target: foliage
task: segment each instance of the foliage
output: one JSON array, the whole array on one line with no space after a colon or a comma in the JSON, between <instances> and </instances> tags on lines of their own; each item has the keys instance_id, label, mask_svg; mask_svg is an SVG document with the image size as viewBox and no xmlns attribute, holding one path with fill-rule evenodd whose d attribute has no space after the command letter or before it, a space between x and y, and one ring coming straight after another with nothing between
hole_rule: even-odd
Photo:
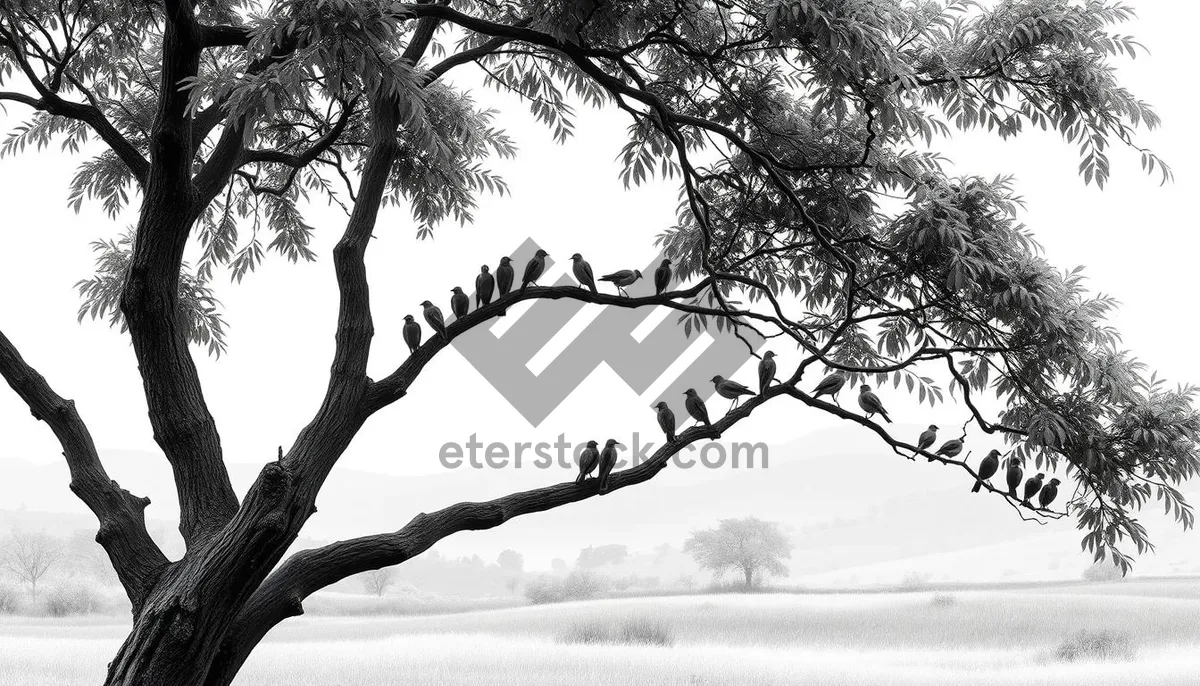
<instances>
[{"instance_id":1,"label":"foliage","mask_svg":"<svg viewBox=\"0 0 1200 686\"><path fill-rule=\"evenodd\" d=\"M579 568L589 569L611 564L618 564L629 556L627 546L619 544L608 544L594 547L590 546L580 551L576 564Z\"/></svg>"},{"instance_id":2,"label":"foliage","mask_svg":"<svg viewBox=\"0 0 1200 686\"><path fill-rule=\"evenodd\" d=\"M1054 657L1058 662L1097 661L1133 661L1137 654L1137 647L1128 634L1105 631L1094 632L1080 631L1067 638L1055 651Z\"/></svg>"},{"instance_id":3,"label":"foliage","mask_svg":"<svg viewBox=\"0 0 1200 686\"><path fill-rule=\"evenodd\" d=\"M528 582L525 587L525 596L532 604L543 604L592 599L599 596L601 589L601 580L586 571L573 571L565 577L560 578L552 577L544 577Z\"/></svg>"},{"instance_id":4,"label":"foliage","mask_svg":"<svg viewBox=\"0 0 1200 686\"><path fill-rule=\"evenodd\" d=\"M499 554L497 558L497 565L506 572L521 573L524 568L524 559L522 554L514 550L506 549Z\"/></svg>"},{"instance_id":5,"label":"foliage","mask_svg":"<svg viewBox=\"0 0 1200 686\"><path fill-rule=\"evenodd\" d=\"M59 560L61 556L61 543L56 539L42 532L33 533L14 530L0 551L0 564L24 583L29 585L31 595L36 597L38 583Z\"/></svg>"},{"instance_id":6,"label":"foliage","mask_svg":"<svg viewBox=\"0 0 1200 686\"><path fill-rule=\"evenodd\" d=\"M765 521L752 517L741 519L723 519L714 529L695 531L685 543L684 550L690 552L701 568L712 571L718 579L727 572L736 571L744 576L746 589L761 581L763 575L788 576L788 568L782 561L790 558L793 545L778 523Z\"/></svg>"}]
</instances>

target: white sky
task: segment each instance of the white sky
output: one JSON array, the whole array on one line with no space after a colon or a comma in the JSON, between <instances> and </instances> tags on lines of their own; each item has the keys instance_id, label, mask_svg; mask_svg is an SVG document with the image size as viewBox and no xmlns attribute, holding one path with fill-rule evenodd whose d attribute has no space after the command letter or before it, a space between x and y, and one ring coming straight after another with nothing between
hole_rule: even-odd
<instances>
[{"instance_id":1,"label":"white sky","mask_svg":"<svg viewBox=\"0 0 1200 686\"><path fill-rule=\"evenodd\" d=\"M1165 127L1139 139L1174 165L1176 182L1165 187L1141 172L1135 152L1113 151L1113 179L1103 193L1076 176L1077 151L1050 135L1030 134L1006 143L980 136L963 137L940 148L954 160L956 173L1013 174L1029 208L1024 217L1059 268L1086 265L1092 289L1116 295L1124 304L1115 322L1136 354L1172 381L1200 380L1192 333L1197 236L1194 215L1198 153L1194 122L1194 31L1200 12L1192 2L1139 1L1140 21L1120 29L1141 38L1153 54L1119 64L1123 82L1158 109ZM470 292L477 269L532 237L559 260L551 278L565 270L570 253L580 250L598 271L640 267L654 255L653 237L673 221L677 193L671 183L623 191L615 162L628 120L624 113L583 110L577 127L583 134L560 147L510 97L477 88L478 100L508 112L498 121L522 146L516 161L494 163L513 189L511 197L483 197L472 227L442 226L433 240L418 242L411 218L394 208L383 212L368 257L376 330L370 375L381 378L405 357L399 331L404 313L420 314L416 304L428 297L447 308L450 287L461 284ZM75 165L55 149L0 161L0 327L61 394L75 399L101 450L140 450L157 460L131 347L125 336L99 322L75 323L78 300L72 284L91 273L90 241L114 236L127 224L108 221L96 205L77 216L66 207L67 185ZM196 358L229 461L260 463L274 457L277 445L288 446L320 402L330 359L337 298L329 253L346 220L339 210L314 209L318 263L293 266L276 255L240 286L219 285L231 330L229 355L216 362L197 350ZM439 472L437 446L476 433L485 441L552 441L560 432L626 435L635 430L657 436L653 413L614 374L602 368L535 431L456 353L446 350L426 371L407 397L371 420L340 463L344 467L401 475ZM7 387L0 387L0 456L43 462L61 461L60 448ZM832 422L787 403L759 411L728 438L781 444ZM895 393L888 404L898 424L927 424L929 411ZM146 465L124 464L109 468L119 480L133 477ZM942 427L962 423L961 411L939 407ZM27 113L10 103L4 131ZM780 349L782 368L796 355ZM463 66L461 82L476 80Z\"/></svg>"}]
</instances>

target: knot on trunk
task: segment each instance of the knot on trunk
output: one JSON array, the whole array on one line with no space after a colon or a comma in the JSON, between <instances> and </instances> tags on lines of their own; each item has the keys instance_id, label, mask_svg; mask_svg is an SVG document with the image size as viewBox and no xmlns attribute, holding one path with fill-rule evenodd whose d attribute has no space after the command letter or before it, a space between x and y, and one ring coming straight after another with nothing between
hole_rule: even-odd
<instances>
[{"instance_id":1,"label":"knot on trunk","mask_svg":"<svg viewBox=\"0 0 1200 686\"><path fill-rule=\"evenodd\" d=\"M272 462L264 466L261 475L264 496L272 503L277 503L283 496L290 484L291 476L286 467L278 462Z\"/></svg>"}]
</instances>

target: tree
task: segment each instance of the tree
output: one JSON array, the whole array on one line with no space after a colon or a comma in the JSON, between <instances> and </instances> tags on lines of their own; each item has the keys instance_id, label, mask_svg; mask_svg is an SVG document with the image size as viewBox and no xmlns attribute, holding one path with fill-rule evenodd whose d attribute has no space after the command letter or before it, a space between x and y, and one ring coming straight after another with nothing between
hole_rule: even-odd
<instances>
[{"instance_id":1,"label":"tree","mask_svg":"<svg viewBox=\"0 0 1200 686\"><path fill-rule=\"evenodd\" d=\"M3 551L3 566L24 583L29 584L31 597L37 598L37 583L61 557L62 547L60 542L43 532L33 533L13 531Z\"/></svg>"},{"instance_id":2,"label":"tree","mask_svg":"<svg viewBox=\"0 0 1200 686\"><path fill-rule=\"evenodd\" d=\"M366 591L377 596L383 596L387 589L393 584L395 572L395 568L388 567L368 571L363 574L363 584Z\"/></svg>"},{"instance_id":3,"label":"tree","mask_svg":"<svg viewBox=\"0 0 1200 686\"><path fill-rule=\"evenodd\" d=\"M520 577L516 576L511 576L505 580L505 586L510 594L515 594L521 583Z\"/></svg>"},{"instance_id":4,"label":"tree","mask_svg":"<svg viewBox=\"0 0 1200 686\"><path fill-rule=\"evenodd\" d=\"M765 575L787 576L789 570L782 560L789 559L793 545L782 531L780 524L761 520L754 517L741 519L723 519L715 529L695 531L685 543L684 550L691 553L700 568L712 571L718 578L728 572L736 570L743 575L745 588L749 590Z\"/></svg>"},{"instance_id":5,"label":"tree","mask_svg":"<svg viewBox=\"0 0 1200 686\"><path fill-rule=\"evenodd\" d=\"M520 574L524 568L523 554L510 549L506 549L499 554L497 560L497 565L503 570L511 573Z\"/></svg>"},{"instance_id":6,"label":"tree","mask_svg":"<svg viewBox=\"0 0 1200 686\"><path fill-rule=\"evenodd\" d=\"M318 492L361 427L380 410L400 401L447 340L434 337L381 380L366 376L373 330L365 255L382 205L406 205L422 238L447 219L468 222L478 193L505 191L486 160L517 153L491 112L447 79L456 70L480 66L492 86L518 93L559 140L574 134L574 104L614 107L631 119L621 178L629 186L658 175L678 180L682 195L678 221L657 236L684 285L655 296L621 297L569 287L530 287L452 322L450 339L522 301L564 298L611 307L674 308L687 335L708 328L775 337L800 351L778 371L780 382L707 426L686 428L638 465L613 475L609 491L646 483L688 444L722 435L763 404L786 398L870 432L895 453L950 464L973 484L971 464L919 450L874 421L808 392L821 370L844 372L850 384L887 382L932 405L953 392L969 427L1008 442L1013 456L1074 481L1054 510L1033 511L989 487L1023 519L1075 516L1086 549L1125 568L1152 544L1135 514L1146 503L1164 504L1186 528L1194 516L1176 486L1196 473L1199 425L1191 387L1169 388L1121 348L1106 319L1115 301L1086 293L1080 272L1060 273L1038 255L1010 179L950 178L937 148L956 131L979 130L1014 139L1029 127L1051 129L1080 150L1083 182L1106 184L1113 150L1137 153L1146 169L1170 177L1169 167L1135 142L1140 129L1158 125L1153 111L1118 83L1111 60L1141 47L1115 29L1132 11L1104 1L1028 0L902 2L898 0L658 0L616 3L303 1L196 0L22 0L0 8L0 103L33 112L0 148L4 156L57 141L87 155L71 182L71 203L99 201L110 214L137 213L133 231L97 242L97 274L81 283L81 316L105 318L130 336L154 437L175 475L184 555L170 560L146 532L144 499L109 479L82 415L0 334L0 374L61 442L74 491L97 516L99 540L132 602L133 627L109 667L106 684L228 684L270 628L301 612L307 595L354 574L403 563L454 532L483 529L598 495L592 483L567 482L419 515L398 529L284 555L314 511ZM191 344L222 354L227 326L212 285L221 273L237 281L273 252L293 261L317 259L305 213L308 198L341 204L349 215L332 257L340 301L326 395L313 417L240 498L230 483L218 432L192 359Z\"/></svg>"},{"instance_id":7,"label":"tree","mask_svg":"<svg viewBox=\"0 0 1200 686\"><path fill-rule=\"evenodd\" d=\"M576 563L577 567L584 569L594 568L610 564L618 564L629 556L627 546L619 544L609 544L595 547L590 546L581 550Z\"/></svg>"}]
</instances>

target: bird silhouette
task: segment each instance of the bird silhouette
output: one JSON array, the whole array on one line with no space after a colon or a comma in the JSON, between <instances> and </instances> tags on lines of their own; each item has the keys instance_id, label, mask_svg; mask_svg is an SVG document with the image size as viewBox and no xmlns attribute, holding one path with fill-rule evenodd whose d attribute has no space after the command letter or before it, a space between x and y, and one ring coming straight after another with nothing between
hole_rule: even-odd
<instances>
[{"instance_id":1,"label":"bird silhouette","mask_svg":"<svg viewBox=\"0 0 1200 686\"><path fill-rule=\"evenodd\" d=\"M586 446L580 454L579 461L579 474L574 483L582 483L591 472L596 469L599 462L599 453L596 441L592 440L587 442Z\"/></svg>"},{"instance_id":2,"label":"bird silhouette","mask_svg":"<svg viewBox=\"0 0 1200 686\"><path fill-rule=\"evenodd\" d=\"M978 470L978 478L972 490L974 494L981 490L983 483L995 475L999 468L1000 451L992 449L980 463Z\"/></svg>"},{"instance_id":3,"label":"bird silhouette","mask_svg":"<svg viewBox=\"0 0 1200 686\"><path fill-rule=\"evenodd\" d=\"M599 482L599 491L602 495L608 491L609 479L611 473L617 461L618 454L617 447L625 447L614 439L609 438L606 442L606 445L600 455L598 476Z\"/></svg>"},{"instance_id":4,"label":"bird silhouette","mask_svg":"<svg viewBox=\"0 0 1200 686\"><path fill-rule=\"evenodd\" d=\"M594 293L597 293L593 272L589 263L583 259L580 253L575 253L570 257L573 262L572 271L582 287L586 287Z\"/></svg>"},{"instance_id":5,"label":"bird silhouette","mask_svg":"<svg viewBox=\"0 0 1200 686\"><path fill-rule=\"evenodd\" d=\"M730 379L726 379L719 375L715 375L711 380L714 385L717 392L720 396L733 401L730 411L739 403L740 396L747 395L751 396L756 394L752 390L740 383Z\"/></svg>"},{"instance_id":6,"label":"bird silhouette","mask_svg":"<svg viewBox=\"0 0 1200 686\"><path fill-rule=\"evenodd\" d=\"M468 313L470 305L470 300L461 287L457 287L452 288L451 308L452 312L456 318L461 318Z\"/></svg>"},{"instance_id":7,"label":"bird silhouette","mask_svg":"<svg viewBox=\"0 0 1200 686\"><path fill-rule=\"evenodd\" d=\"M495 279L499 297L503 297L509 293L514 282L514 271L512 266L510 257L505 256L500 258L500 263L496 270Z\"/></svg>"},{"instance_id":8,"label":"bird silhouette","mask_svg":"<svg viewBox=\"0 0 1200 686\"><path fill-rule=\"evenodd\" d=\"M860 386L860 394L858 400L860 408L865 412L868 419L875 414L880 414L887 423L892 423L878 396L872 391L869 385L864 384Z\"/></svg>"},{"instance_id":9,"label":"bird silhouette","mask_svg":"<svg viewBox=\"0 0 1200 686\"><path fill-rule=\"evenodd\" d=\"M440 309L427 300L420 303L424 309L423 314L426 321L434 330L444 338L448 338L443 315Z\"/></svg>"},{"instance_id":10,"label":"bird silhouette","mask_svg":"<svg viewBox=\"0 0 1200 686\"><path fill-rule=\"evenodd\" d=\"M711 424L704 401L699 397L695 389L689 388L684 394L686 397L685 402L685 406L690 416L694 418L697 422L701 422L707 427L711 428Z\"/></svg>"},{"instance_id":11,"label":"bird silhouette","mask_svg":"<svg viewBox=\"0 0 1200 686\"><path fill-rule=\"evenodd\" d=\"M668 441L674 441L676 437L675 435L676 421L673 413L665 401L660 401L654 407L657 412L657 417L660 427L664 432Z\"/></svg>"},{"instance_id":12,"label":"bird silhouette","mask_svg":"<svg viewBox=\"0 0 1200 686\"><path fill-rule=\"evenodd\" d=\"M813 392L813 398L814 400L824 395L830 395L834 401L840 408L840 404L837 399L837 395L844 386L847 381L847 376L840 372L836 372L827 376L820 381Z\"/></svg>"},{"instance_id":13,"label":"bird silhouette","mask_svg":"<svg viewBox=\"0 0 1200 686\"><path fill-rule=\"evenodd\" d=\"M760 384L760 393L764 395L774 377L776 369L776 363L774 360L775 353L771 351L766 351L763 356L758 365L758 376Z\"/></svg>"},{"instance_id":14,"label":"bird silhouette","mask_svg":"<svg viewBox=\"0 0 1200 686\"><path fill-rule=\"evenodd\" d=\"M671 263L670 259L664 259L660 265L655 271L654 278L656 295L661 295L670 284L672 274Z\"/></svg>"},{"instance_id":15,"label":"bird silhouette","mask_svg":"<svg viewBox=\"0 0 1200 686\"><path fill-rule=\"evenodd\" d=\"M625 289L643 276L639 270L621 270L616 272L602 276L600 280L614 283L617 287L619 292L627 297L629 296Z\"/></svg>"},{"instance_id":16,"label":"bird silhouette","mask_svg":"<svg viewBox=\"0 0 1200 686\"><path fill-rule=\"evenodd\" d=\"M956 457L963 450L964 444L964 439L951 439L942 444L934 454L948 458ZM928 458L928 461L934 461L933 458Z\"/></svg>"},{"instance_id":17,"label":"bird silhouette","mask_svg":"<svg viewBox=\"0 0 1200 686\"><path fill-rule=\"evenodd\" d=\"M476 304L477 308L490 304L495 288L495 279L490 272L488 265L482 265L480 274L477 277L475 282L476 294Z\"/></svg>"},{"instance_id":18,"label":"bird silhouette","mask_svg":"<svg viewBox=\"0 0 1200 686\"><path fill-rule=\"evenodd\" d=\"M1042 488L1038 495L1039 509L1047 509L1053 502L1057 496L1060 480L1056 478L1051 478L1049 482Z\"/></svg>"},{"instance_id":19,"label":"bird silhouette","mask_svg":"<svg viewBox=\"0 0 1200 686\"><path fill-rule=\"evenodd\" d=\"M928 429L919 435L917 446L918 452L927 450L936 441L938 428L936 425L929 425Z\"/></svg>"},{"instance_id":20,"label":"bird silhouette","mask_svg":"<svg viewBox=\"0 0 1200 686\"><path fill-rule=\"evenodd\" d=\"M1032 508L1031 499L1041 490L1045 474L1040 472L1028 479L1025 484L1023 493L1024 497L1022 503L1026 506Z\"/></svg>"},{"instance_id":21,"label":"bird silhouette","mask_svg":"<svg viewBox=\"0 0 1200 686\"><path fill-rule=\"evenodd\" d=\"M422 332L420 325L416 323L413 316L409 314L404 316L405 323L402 330L403 338L409 349L410 354L414 353L419 347L421 342Z\"/></svg>"},{"instance_id":22,"label":"bird silhouette","mask_svg":"<svg viewBox=\"0 0 1200 686\"><path fill-rule=\"evenodd\" d=\"M521 290L523 291L530 283L536 284L537 280L542 276L545 268L545 258L549 254L545 251L539 248L535 254L526 265L522 280Z\"/></svg>"},{"instance_id":23,"label":"bird silhouette","mask_svg":"<svg viewBox=\"0 0 1200 686\"><path fill-rule=\"evenodd\" d=\"M1006 474L1006 482L1010 497L1017 499L1017 489L1020 485L1023 477L1023 472L1019 458L1014 457L1009 459Z\"/></svg>"}]
</instances>

